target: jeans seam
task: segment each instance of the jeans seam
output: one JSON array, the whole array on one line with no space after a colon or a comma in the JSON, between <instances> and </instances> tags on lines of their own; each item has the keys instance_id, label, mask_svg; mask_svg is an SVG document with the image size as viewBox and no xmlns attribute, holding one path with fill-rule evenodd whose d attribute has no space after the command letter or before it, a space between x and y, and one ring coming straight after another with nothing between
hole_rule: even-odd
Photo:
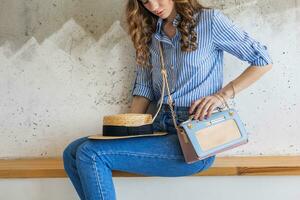
<instances>
[{"instance_id":1,"label":"jeans seam","mask_svg":"<svg viewBox=\"0 0 300 200\"><path fill-rule=\"evenodd\" d=\"M104 200L103 190L102 192L101 182L99 178L99 175L97 170L98 170L96 165L96 161L95 160L96 155L95 153L92 157L93 162L93 166L94 172L97 178L96 180L98 187L97 187L99 195L100 193L102 197ZM99 189L100 187L100 191Z\"/></svg>"},{"instance_id":2,"label":"jeans seam","mask_svg":"<svg viewBox=\"0 0 300 200\"><path fill-rule=\"evenodd\" d=\"M160 126L161 126L163 130L166 130L165 119L166 121L166 116L164 115L162 115L162 118L160 122Z\"/></svg>"},{"instance_id":3,"label":"jeans seam","mask_svg":"<svg viewBox=\"0 0 300 200\"><path fill-rule=\"evenodd\" d=\"M118 151L120 152L108 152L100 151L96 153L99 155L120 155L131 156L142 157L155 158L159 158L172 160L173 158L173 160L182 159L182 156L180 155L162 155L158 154L152 155L154 154L140 153L135 153L123 151L122 152Z\"/></svg>"}]
</instances>

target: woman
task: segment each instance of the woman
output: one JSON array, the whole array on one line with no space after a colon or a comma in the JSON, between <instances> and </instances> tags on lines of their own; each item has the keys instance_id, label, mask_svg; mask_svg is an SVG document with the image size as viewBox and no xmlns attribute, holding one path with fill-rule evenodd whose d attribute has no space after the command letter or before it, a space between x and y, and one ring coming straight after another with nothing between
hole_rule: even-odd
<instances>
[{"instance_id":1,"label":"woman","mask_svg":"<svg viewBox=\"0 0 300 200\"><path fill-rule=\"evenodd\" d=\"M257 80L265 73L271 69L272 63L271 59L267 52L267 48L252 38L245 32L236 27L229 19L218 10L204 8L195 0L129 0L127 6L127 18L130 34L136 51L137 73L132 93L133 99L130 112L137 113L145 113L151 101L157 102L161 96L162 78L160 72L160 65L158 43L161 42L164 51L165 65L167 69L172 95L174 102L173 107L177 115L177 122L185 121L192 113L195 119L201 120L211 115L215 108L223 105L223 101L231 98ZM118 140L89 140L85 137L72 142L64 151L63 156L65 169L81 199L114 200L116 196L112 178L112 169L150 176L186 176L206 170L214 163L215 155L188 165L184 160L173 123L166 96L163 97L163 106L153 125L155 130L165 130L169 132L167 136L134 138ZM223 51L228 52L242 60L247 61L251 64L241 75L222 88L223 80Z\"/></svg>"}]
</instances>

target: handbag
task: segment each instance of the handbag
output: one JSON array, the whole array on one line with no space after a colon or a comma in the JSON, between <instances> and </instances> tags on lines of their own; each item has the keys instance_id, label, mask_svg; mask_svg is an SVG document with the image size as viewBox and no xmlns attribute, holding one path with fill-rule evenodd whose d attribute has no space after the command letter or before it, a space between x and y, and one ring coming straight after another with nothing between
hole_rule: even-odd
<instances>
[{"instance_id":1,"label":"handbag","mask_svg":"<svg viewBox=\"0 0 300 200\"><path fill-rule=\"evenodd\" d=\"M231 109L225 99L224 100L227 109L219 109L218 112L214 112L209 118L202 120L195 120L191 115L189 119L177 125L176 118L176 114L173 108L173 102L172 98L170 94L170 90L168 85L166 69L164 65L163 52L161 42L159 42L159 49L161 65L161 73L163 77L163 86L161 103L164 96L164 89L166 85L168 96L168 102L171 112L174 125L176 129L181 148L185 159L186 163L190 164L195 162L217 154L218 153L223 152L227 150L232 149L248 142L248 135L242 122L236 110L232 108Z\"/></svg>"}]
</instances>

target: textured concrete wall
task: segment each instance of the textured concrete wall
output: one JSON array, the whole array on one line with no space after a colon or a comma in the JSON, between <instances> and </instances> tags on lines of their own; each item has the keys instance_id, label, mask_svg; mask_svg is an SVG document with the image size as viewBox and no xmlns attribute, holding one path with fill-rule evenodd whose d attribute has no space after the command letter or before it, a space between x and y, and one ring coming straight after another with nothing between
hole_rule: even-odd
<instances>
[{"instance_id":1,"label":"textured concrete wall","mask_svg":"<svg viewBox=\"0 0 300 200\"><path fill-rule=\"evenodd\" d=\"M97 39L108 29L115 20L119 20L124 23L123 9L126 1L112 0L85 0L87 1L79 0L4 0L0 0L1 9L0 16L0 44L8 40L12 41L12 45L14 49L20 48L26 41L32 37L35 37L38 42L41 42L56 32L71 18L75 20L77 24L81 26L86 32L91 34L91 36Z\"/></svg>"},{"instance_id":2,"label":"textured concrete wall","mask_svg":"<svg viewBox=\"0 0 300 200\"><path fill-rule=\"evenodd\" d=\"M135 70L134 50L125 30L124 15L124 6L126 1L110 0L91 0L87 1L73 0L31 0L1 0L0 27L0 158L6 158L34 156L40 157L59 156L69 142L81 136L101 133L102 116L111 113L126 112L131 100L130 94ZM224 153L224 155L265 155L300 154L299 119L296 114L300 112L299 80L296 78L300 71L299 66L299 0L289 0L285 1L277 0L257 1L235 0L207 1L203 4L220 8L241 27L263 43L267 45L274 61L274 68L258 82L243 91L238 95L235 103L249 133L250 142L246 145ZM225 83L239 75L248 65L230 55L225 55Z\"/></svg>"}]
</instances>

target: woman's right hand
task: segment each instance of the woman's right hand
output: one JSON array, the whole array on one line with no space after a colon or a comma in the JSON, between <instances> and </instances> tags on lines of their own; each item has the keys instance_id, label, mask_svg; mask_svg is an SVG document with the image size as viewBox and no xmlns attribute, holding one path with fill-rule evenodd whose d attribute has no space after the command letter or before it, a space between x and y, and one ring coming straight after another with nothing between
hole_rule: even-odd
<instances>
[{"instance_id":1,"label":"woman's right hand","mask_svg":"<svg viewBox=\"0 0 300 200\"><path fill-rule=\"evenodd\" d=\"M190 107L189 112L190 115L194 114L194 119L197 120L203 120L205 115L205 118L209 118L212 114L215 108L220 107L223 105L223 101L222 101L221 97L217 96L220 95L216 93L216 94L209 96L204 97L193 102Z\"/></svg>"}]
</instances>

